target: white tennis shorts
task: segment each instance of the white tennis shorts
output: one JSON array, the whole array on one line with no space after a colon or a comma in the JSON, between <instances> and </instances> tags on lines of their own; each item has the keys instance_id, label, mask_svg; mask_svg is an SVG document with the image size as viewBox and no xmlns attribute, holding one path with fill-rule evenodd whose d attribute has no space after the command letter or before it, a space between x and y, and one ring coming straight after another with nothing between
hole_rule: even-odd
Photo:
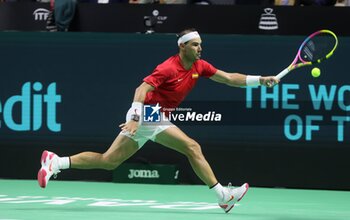
<instances>
[{"instance_id":1,"label":"white tennis shorts","mask_svg":"<svg viewBox=\"0 0 350 220\"><path fill-rule=\"evenodd\" d=\"M157 135L163 131L170 127L172 127L176 126L170 123L166 125L140 125L138 129L135 134L136 135L131 135L130 132L126 131L121 131L120 134L128 137L132 139L136 142L138 143L138 147L140 148L149 140L155 141Z\"/></svg>"},{"instance_id":2,"label":"white tennis shorts","mask_svg":"<svg viewBox=\"0 0 350 220\"><path fill-rule=\"evenodd\" d=\"M126 131L121 131L120 134L128 137L132 139L136 142L138 143L138 147L140 148L149 140L155 141L157 135L163 131L170 127L175 127L174 123L173 125L170 121L165 124L155 123L154 125L152 124L141 124L134 135L131 135L130 132ZM133 113L132 109L129 109L129 110L126 115L126 122L130 121L131 116Z\"/></svg>"}]
</instances>

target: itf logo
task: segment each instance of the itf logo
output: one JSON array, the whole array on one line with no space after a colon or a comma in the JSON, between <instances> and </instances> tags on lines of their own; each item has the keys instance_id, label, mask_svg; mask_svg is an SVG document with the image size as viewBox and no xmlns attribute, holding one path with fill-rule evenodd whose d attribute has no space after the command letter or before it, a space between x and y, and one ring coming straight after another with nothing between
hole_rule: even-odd
<instances>
[{"instance_id":1,"label":"itf logo","mask_svg":"<svg viewBox=\"0 0 350 220\"><path fill-rule=\"evenodd\" d=\"M40 8L36 9L33 13L33 14L35 21L46 21L50 11L44 8Z\"/></svg>"},{"instance_id":2,"label":"itf logo","mask_svg":"<svg viewBox=\"0 0 350 220\"><path fill-rule=\"evenodd\" d=\"M144 116L143 121L146 122L160 122L161 120L161 112L160 114L161 105L160 107L158 102L157 105L144 105Z\"/></svg>"}]
</instances>

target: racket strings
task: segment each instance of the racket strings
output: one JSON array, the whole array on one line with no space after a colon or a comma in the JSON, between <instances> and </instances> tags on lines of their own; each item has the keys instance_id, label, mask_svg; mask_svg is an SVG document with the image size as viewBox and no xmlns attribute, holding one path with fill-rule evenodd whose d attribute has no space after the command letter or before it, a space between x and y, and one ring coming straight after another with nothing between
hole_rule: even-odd
<instances>
[{"instance_id":1,"label":"racket strings","mask_svg":"<svg viewBox=\"0 0 350 220\"><path fill-rule=\"evenodd\" d=\"M305 62L318 62L321 60L326 58L327 54L329 54L333 49L336 43L336 39L331 35L326 33L324 34L320 34L315 36L311 38L306 42L301 50L301 59Z\"/></svg>"},{"instance_id":2,"label":"racket strings","mask_svg":"<svg viewBox=\"0 0 350 220\"><path fill-rule=\"evenodd\" d=\"M309 41L306 45L303 50L304 55L303 59L304 57L305 60L312 61L314 56L313 55L315 51L315 46L313 42L311 41Z\"/></svg>"}]
</instances>

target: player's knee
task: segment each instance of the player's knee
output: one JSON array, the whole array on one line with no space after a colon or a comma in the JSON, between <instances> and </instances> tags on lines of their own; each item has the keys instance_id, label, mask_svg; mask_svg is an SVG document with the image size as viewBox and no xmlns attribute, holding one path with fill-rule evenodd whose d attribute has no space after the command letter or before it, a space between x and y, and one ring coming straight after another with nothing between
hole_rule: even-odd
<instances>
[{"instance_id":1,"label":"player's knee","mask_svg":"<svg viewBox=\"0 0 350 220\"><path fill-rule=\"evenodd\" d=\"M202 154L201 147L196 141L192 141L187 144L186 153L185 153L187 157L191 158L195 158L202 157Z\"/></svg>"},{"instance_id":2,"label":"player's knee","mask_svg":"<svg viewBox=\"0 0 350 220\"><path fill-rule=\"evenodd\" d=\"M117 168L121 163L117 158L114 158L108 155L103 155L103 160L104 164L103 162L104 169L109 170L113 170Z\"/></svg>"},{"instance_id":3,"label":"player's knee","mask_svg":"<svg viewBox=\"0 0 350 220\"><path fill-rule=\"evenodd\" d=\"M107 170L113 170L117 168L120 164L117 163L112 161L107 161L104 165L104 169Z\"/></svg>"}]
</instances>

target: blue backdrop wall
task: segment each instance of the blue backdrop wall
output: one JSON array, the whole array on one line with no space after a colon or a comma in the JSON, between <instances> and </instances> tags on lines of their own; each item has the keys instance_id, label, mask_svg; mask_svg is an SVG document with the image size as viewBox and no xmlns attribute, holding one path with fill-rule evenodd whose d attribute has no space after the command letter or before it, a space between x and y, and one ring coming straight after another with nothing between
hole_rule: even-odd
<instances>
[{"instance_id":1,"label":"blue backdrop wall","mask_svg":"<svg viewBox=\"0 0 350 220\"><path fill-rule=\"evenodd\" d=\"M135 89L156 65L177 52L176 36L172 34L161 34L147 35L139 34L73 33L31 33L1 32L0 37L1 76L0 85L0 130L1 168L9 163L14 154L18 155L20 171L1 169L0 178L35 178L39 164L40 152L44 149L50 149L62 155L67 155L85 150L94 150L102 152L107 148L119 131L118 125L124 121L126 112L130 106ZM222 122L185 123L178 122L179 126L191 136L200 142L206 155L220 179L237 183L248 181L257 186L270 186L312 188L348 189L346 171L346 156L350 151L350 77L346 67L350 45L350 38L341 37L338 50L330 60L318 66L322 71L320 78L312 78L309 67L295 71L283 79L282 83L272 89L262 87L252 88L231 88L203 78L182 105L204 113L214 111L222 115ZM293 59L303 36L203 35L203 58L224 71L264 75L274 75L287 66ZM131 161L145 158L151 162L176 164L181 167L180 180L184 183L200 183L191 170L184 157L150 142ZM110 180L110 173L102 171L68 171L62 175L61 179L85 179Z\"/></svg>"}]
</instances>

